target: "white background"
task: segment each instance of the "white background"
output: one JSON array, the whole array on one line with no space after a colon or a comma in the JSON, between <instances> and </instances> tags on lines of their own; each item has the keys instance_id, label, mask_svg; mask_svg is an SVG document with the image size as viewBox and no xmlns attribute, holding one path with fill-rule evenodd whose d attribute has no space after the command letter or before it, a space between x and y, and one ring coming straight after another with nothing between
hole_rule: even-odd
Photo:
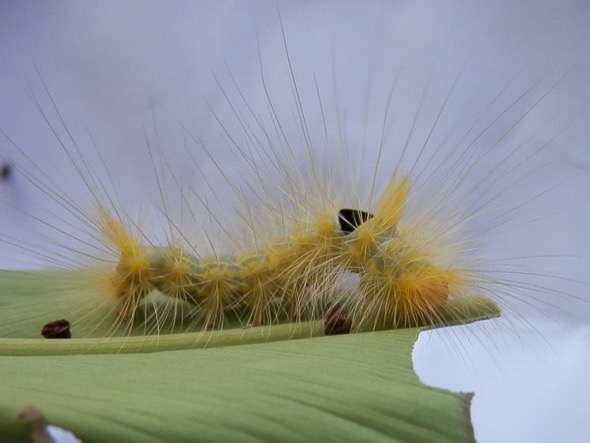
<instances>
[{"instance_id":1,"label":"white background","mask_svg":"<svg viewBox=\"0 0 590 443\"><path fill-rule=\"evenodd\" d=\"M561 74L568 73L533 115L519 123L513 142L532 137L532 144L542 144L560 134L548 150L553 165L547 174L536 174L508 189L516 196L560 185L527 209L527 220L541 220L497 245L505 257L541 254L566 256L543 261L542 272L587 282L590 212L589 86L590 7L585 1L405 2L357 2L323 1L271 2L3 2L0 7L0 128L73 198L77 195L75 172L64 161L56 142L34 102L37 98L55 127L61 127L42 86L44 81L83 151L90 146L88 132L123 181L123 201L150 200L156 193L145 148L147 141L165 151L179 177L193 178L197 190L205 185L171 148L186 144L188 132L199 135L222 162L229 177L240 176L240 164L229 151L210 109L232 130L240 134L213 74L218 77L224 91L234 91L231 100L240 101L232 86L231 72L252 109L267 109L260 83L260 61L279 112L290 117L294 111L279 15L287 38L287 45L302 96L313 101L315 75L325 101L337 99L351 141L362 132L380 135L385 100L399 71L404 82L414 87L396 94L391 113L412 118L425 85L436 103L430 126L448 89L466 64L443 123L447 132L460 137L475 117L504 85L512 85L499 109L505 108L539 78L550 86ZM525 319L509 309L505 320L422 335L413 354L418 373L425 382L451 389L476 392L472 412L478 441L587 441L590 437L589 404L590 335L588 302L577 302L574 297L588 300L587 286L564 280L546 279L542 284L567 294L553 297L568 313L551 312L551 321L535 312L535 296L519 307L529 308ZM9 182L0 183L0 199L4 204L0 220L4 239L21 238L34 224L29 215L42 216L49 202L24 177L40 178L40 171L26 162L7 138L0 138L0 157L13 163L18 171ZM30 253L7 246L0 251L1 267L19 267ZM431 127L424 122L415 131L424 140ZM203 155L204 175L216 167ZM403 134L390 136L392 140L404 140L408 126ZM510 177L533 170L529 165ZM311 132L323 129L311 123Z\"/></svg>"}]
</instances>

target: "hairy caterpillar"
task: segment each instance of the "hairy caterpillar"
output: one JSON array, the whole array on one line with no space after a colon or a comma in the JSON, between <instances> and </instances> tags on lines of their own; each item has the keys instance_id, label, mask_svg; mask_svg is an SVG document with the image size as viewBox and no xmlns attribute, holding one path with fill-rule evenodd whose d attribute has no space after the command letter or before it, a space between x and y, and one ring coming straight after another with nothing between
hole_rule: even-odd
<instances>
[{"instance_id":1,"label":"hairy caterpillar","mask_svg":"<svg viewBox=\"0 0 590 443\"><path fill-rule=\"evenodd\" d=\"M318 170L322 170L322 166L331 162L347 163L341 158L354 155L349 152L345 154L341 150L334 148L343 146L338 143L340 140L348 141L351 150L372 145L379 146L382 140L385 142L384 154L386 157L389 149L393 149L390 158L376 159L379 156L368 153L364 161L364 167L358 167L359 173L353 174L353 180L350 177L336 177L323 176L320 172L317 175L324 180L324 183L330 185L323 189L305 178L315 177L316 174L310 174L308 177L300 176L299 170L304 171L310 164L305 160L305 153L303 161L300 156L298 160L303 165L295 164L295 161L289 156L288 149L283 150L287 160L281 163L281 168L277 168L272 163L273 159L267 159L271 163L268 174L262 174L270 177L275 176L272 180L270 179L266 183L260 183L255 176L253 181L241 175L256 175L257 172L248 167L246 162L245 171L229 166L221 168L232 180L237 176L236 180L247 184L240 183L237 187L242 187L240 194L249 194L249 207L256 208L253 214L249 215L247 210L241 212L246 220L236 220L235 230L241 230L239 233L230 231L231 226L227 228L229 232L226 233L218 226L222 223L210 220L209 212L222 220L224 216L227 219L237 216L233 208L223 208L213 195L222 196L217 198L226 198L225 187L233 195L232 186L223 180L209 179L215 192L209 192L208 185L201 180L195 179L196 183L190 183L186 179L178 179L178 183L168 176L165 184L163 181L161 186L156 185L146 192L155 195L159 194L159 188L166 194L166 206L160 208L160 212L168 215L150 225L152 218L133 214L127 220L130 231L144 237L145 242L142 243L146 247L150 245L166 245L170 237L183 244L183 238L180 238L177 231L184 232L187 238L193 237L190 231L198 231L202 225L205 236L199 234L194 235L199 240L188 243L198 250L200 256L207 257L213 256L211 253L217 251L219 254L228 254L228 256L239 256L239 251L256 251L260 245L268 244L268 238L283 238L283 235L288 237L292 235L291 224L282 218L289 215L299 221L318 220L317 216L326 209L333 221L340 208L353 208L374 213L380 196L378 189L384 189L382 182L375 186L376 190L371 194L371 180L386 180L394 168L399 158L400 150L404 146L408 134L413 134L410 154L418 155L419 148L428 136L431 127L442 128L444 130L435 132L434 137L429 143L425 154L417 162L415 158L407 159L400 169L401 174L411 171L411 185L410 202L419 213L420 208L424 211L422 220L426 221L429 218L424 216L428 214L428 211L436 212L439 207L446 206L445 211L439 212L439 227L456 225L455 221L464 223L469 227L482 227L477 225L482 223L484 232L488 227L496 225L505 226L508 221L518 220L518 214L511 212L512 209L519 208L519 202L527 201L527 198L540 195L544 190L551 187L543 183L539 189L527 189L526 183L537 183L526 179L528 174L535 171L536 165L524 162L531 152L539 152L541 157L545 153L555 152L554 144L542 149L545 143L558 135L567 122L562 125L556 124L554 129L548 135L543 133L536 139L529 141L529 144L520 149L520 143L526 141L529 134L538 134L542 132L540 128L550 119L547 117L533 127L527 127L527 121L518 121L531 106L533 111L543 108L546 101L534 108L535 100L540 98L551 88L551 85L559 83L554 76L532 91L532 94L527 96L512 109L520 111L506 116L505 122L497 124L507 131L513 123L520 123L519 128L524 126L526 135L519 140L515 131L509 133L506 144L499 144L497 148L494 144L497 138L491 138L481 141L481 148L491 153L486 158L491 161L479 163L482 173L479 172L475 163L462 164L457 162L458 156L446 158L446 151L438 151L434 147L445 145L445 136L457 138L447 142L446 145L452 145L460 141L472 123L477 122L477 118L488 104L492 103L494 95L504 87L508 85L507 93L501 97L499 105L493 112L487 115L483 123L490 123L494 121L494 116L500 116L513 102L539 79L537 77L522 79L522 83L511 83L509 78L497 83L495 90L483 98L480 112L474 112L472 118L462 126L456 121L449 123L450 125L460 125L456 128L449 129L444 126L444 122L436 120L436 114L441 109L444 97L451 90L454 79L459 77L458 87L452 91L450 103L458 97L462 97L461 88L465 81L471 81L469 74L466 79L459 75L461 69L456 67L450 75L450 79L440 80L437 75L429 82L425 76L416 81L414 93L409 100L404 100L405 87L398 88L389 107L382 102L387 101L383 98L384 95L386 99L394 83L397 67L387 72L390 77L386 83L385 90L388 92L375 100L366 97L366 94L358 93L362 97L357 113L345 115L351 112L346 101L348 98L349 92L354 89L339 86L336 95L338 102L336 106L330 106L331 85L322 84L321 78L331 78L330 74L321 71L318 72L320 96L325 113L334 109L343 113L339 122L337 118L330 119L328 116L325 124L329 129L331 143L326 149L329 154L322 158L322 154L314 153ZM278 89L275 88L272 95L272 102L277 109L284 111L277 120L287 126L291 123L290 142L301 141L304 147L306 135L301 131L301 127L292 121L297 120L292 115L302 111L308 125L310 125L310 134L316 134L316 141L323 138L322 122L320 106L315 98L316 86L310 81L304 85L306 75L297 75L300 93L303 89L310 91L310 97L305 102L301 110L293 110L293 100L287 100L290 104L281 103L281 95L286 95L290 98L293 84L288 73L282 76ZM484 284L496 282L493 290L486 291L509 304L506 314L512 315L513 324L521 319L520 308L533 306L532 311L550 309L544 302L546 283L541 279L535 289L527 284L526 287L516 287L522 276L508 275L508 279L502 280L502 276L495 279L489 274ZM137 135L142 134L142 127L135 127L133 136L141 140L136 143L142 146L130 155L132 161L122 162L126 165L118 170L118 172L112 172L115 175L128 173L134 165L139 169L143 168L146 174L152 170L154 164L161 167L158 173L159 178L166 174L168 168L167 161L173 162L174 159L168 160L168 155L174 158L174 153L166 152L166 160L160 161L157 153L163 145L170 151L167 135L158 137L158 135L148 134L145 138ZM58 261L62 265L84 267L85 263L97 264L91 257L84 258L83 254L78 254L74 252L85 252L84 246L80 242L74 242L71 246L66 242L67 248L61 250L64 255L60 257L51 251L48 258L44 248L32 242L33 256L45 255L44 262L48 260ZM231 118L219 116L229 136L238 134L243 145L248 142L244 134L257 128L257 123L243 106L238 114L248 118L246 125L250 126L243 127L239 120L234 122ZM461 200L471 195L471 202L477 202L477 199L487 187L477 187L479 177L487 177L487 183L492 186L488 192L488 197L499 196L487 200L484 198L479 202L481 204L472 206L474 212L485 215L486 213L491 214L487 220L485 218L474 221L469 216L461 217L461 212L453 214L453 210L469 207L469 203ZM86 313L91 307L100 307L100 302L96 303L96 300L105 300L106 304L109 299L91 298L92 303L88 303L88 300L84 299L84 293L72 293L67 287L61 295L66 303L72 304L75 312L83 312L84 307ZM53 188L58 190L58 194L68 196L86 215L94 215L91 220L98 221L91 204L85 204L92 201L92 198L85 200L75 195L79 189L72 189L58 179L58 186ZM199 329L203 327L202 319L194 324L190 324L194 319L191 317L190 308L179 304L178 306L169 304L167 300L158 300L164 306L169 306L178 310L178 315L172 315L171 318L180 318L185 323L173 325L180 330ZM197 226L191 223L192 215L186 212L189 205L183 205L182 200L196 200L191 197L193 189L206 189L207 201L195 201L201 212L197 216L202 223ZM132 206L133 197L139 194L130 183L125 183L123 186L117 186L117 192L105 192L105 194L115 199L118 193L129 191L133 196L122 204L113 205L123 211L133 213L136 208ZM187 143L192 152L200 152L199 164L205 171L202 175L216 175L217 168L208 155L194 146L199 144L191 139ZM139 330L133 333L164 333L162 320L148 314L145 322L140 322ZM320 287L310 295L315 298L306 307L320 315L324 312L325 296L328 294L326 287ZM339 135L339 131L348 131L346 128L354 121L360 122L361 131L378 134L374 144L363 139L363 135L355 135L348 132ZM545 248L541 246L533 251L540 251L539 254L555 254L555 251L559 250L560 255L562 252L553 244L557 235L550 229L548 234L543 236L543 242L549 245ZM459 269L468 270L470 265L474 271L482 268L487 269L485 260L478 262L473 259L479 256L477 253L464 257ZM110 326L102 330L92 327L97 335L113 335L117 332L126 335L132 333L121 323L115 323L116 332ZM92 153L96 151L93 149L83 152L83 157L88 161L92 170L100 169L101 160ZM461 174L471 171L471 181L468 179L461 183L462 186L458 189L454 185L459 183L448 180L446 172L456 172L454 177L461 177ZM163 114L158 111L157 105L150 105L150 112L157 113L155 126L148 124L148 132L157 126L158 130L165 125L160 122ZM265 64L263 73L268 82L272 82L273 68L268 66L272 64L267 61L262 47L263 63ZM263 99L260 105L255 95L248 95L246 102L256 109L266 109L267 105ZM181 171L185 169L192 171L196 175L191 161L180 162L170 166L171 169ZM384 117L383 114L389 111L388 117L397 123L388 127L387 136L381 139ZM293 189L298 198L293 198L295 202L303 206L299 209L288 206L288 201L281 200L281 195L293 195ZM86 226L81 230L75 230L70 234L79 239L87 239L82 234L93 232L94 226ZM535 273L557 273L550 265L536 267L534 264L529 264ZM262 205L256 206L252 201L258 201L255 193L260 192L263 201L275 196L279 200L268 202L269 206ZM465 151L467 153L465 160L475 160L480 152L476 145ZM193 112L192 104L176 114L184 125L186 116ZM523 246L517 252L505 252L501 256L510 257L511 254L531 255L537 252L531 252ZM418 107L422 93L428 98L426 103L433 103L434 112L429 114L429 106ZM348 165L334 169L340 170L341 176L356 170L351 160ZM281 129L273 125L272 118L264 121L263 127L273 133ZM265 312L272 320L277 314L272 309L280 311L280 307L272 304ZM273 146L277 152L281 152L281 143L286 143L284 138L274 138ZM240 80L240 91L248 94L249 78ZM182 227L178 219L173 216L174 208L181 208L177 212L184 213L184 222ZM219 165L226 160L221 153L212 152L211 155ZM225 91L231 88L227 86L232 84L232 78L223 77L220 80ZM187 126L190 127L190 134L206 137L208 132L205 130L203 136L200 127L194 131L190 123ZM106 255L109 258L109 266L116 266L118 255L112 253ZM340 66L338 62L335 62L336 75L339 75L343 70L352 68L349 65ZM213 247L208 246L208 236L215 237L215 234L227 238L223 241L212 239ZM573 250L575 252L582 249L585 237L579 238L580 248L568 248L564 254L568 254ZM28 141L19 137L17 144L23 149L28 149ZM418 129L412 132L412 121L415 115L421 116L417 125ZM217 149L223 143L205 143L208 150ZM290 50L295 51L292 34L287 30ZM108 177L103 176L100 182L107 188L105 191L110 191ZM422 224L422 230L433 234L433 225ZM382 173L373 175L374 172L373 166L377 163L383 169ZM145 148L146 144L150 143L155 159L152 159ZM240 103L239 93L233 95L229 101L232 103ZM261 162L257 164L257 170L262 172L268 163ZM441 163L443 170L433 175L432 169ZM233 204L241 204L241 198L227 197ZM46 140L43 144L49 152L56 153L55 146L46 146ZM255 183L259 187L255 190L248 189L247 182ZM56 318L61 318L62 307L57 308L57 317L43 320L55 320ZM93 331L73 328L83 335L90 334ZM511 200L514 193L522 192L527 195ZM106 143L96 140L97 149L103 149ZM301 62L302 57L294 57L294 68L297 69L297 64ZM410 120L405 126L395 119L405 118ZM249 323L250 314L242 316L242 323ZM76 132L76 139L84 138L83 130ZM376 118L368 118L363 115L366 109ZM448 258L454 255L451 252L456 252L449 249L443 255ZM28 176L39 177L39 171L33 170ZM54 94L61 109L60 92ZM254 232L263 237L260 239L249 238ZM15 234L3 234L4 239L15 238ZM57 219L52 219L52 226L61 227ZM417 68L409 69L410 73L400 79L407 79ZM20 252L29 247L29 243L20 245ZM117 165L109 164L109 170L117 171ZM292 309L288 314L298 316L297 309ZM151 121L149 116L142 115L144 125L146 121ZM328 273L335 278L339 274L337 266L333 274ZM59 209L50 209L62 218L64 215L59 213ZM51 104L46 102L42 107L51 110ZM65 120L69 126L73 116L68 116ZM276 182L282 189L270 189ZM168 218L176 224L177 222L179 230L176 226L168 224ZM377 69L370 69L377 78L379 74ZM42 157L35 160L36 164L42 165ZM222 75L223 69L215 69L217 75ZM12 153L12 146L6 144L8 153ZM181 203L175 206L172 199L181 200ZM449 107L443 116L454 115L451 107L451 113L448 114ZM510 154L508 160L502 161L503 155ZM185 189L184 193L173 192L179 188ZM497 234L499 236L499 232L490 230L490 236ZM283 67L287 62L282 57L280 63ZM411 195L415 190L421 198L418 198ZM362 197L357 193L364 192L370 196ZM442 83L442 92L437 92L437 87ZM105 318L114 321L116 314ZM412 220L415 219L412 215L417 212L406 214ZM464 344L455 345L461 349L468 346ZM53 127L59 127L59 122L53 121ZM559 181L550 176L548 182ZM460 119L464 118L464 113L457 113ZM454 190L456 192L449 197L448 191ZM480 132L486 126L483 124L478 128ZM53 91L54 85L50 82L49 89ZM427 169L420 175L421 166ZM493 260L493 265L497 265L502 262ZM256 111L255 114L257 117L264 112ZM557 138L556 145L564 144ZM547 174L551 174L552 168L546 169ZM150 186L143 183L135 187ZM512 302L517 302L518 307L513 307ZM38 322L33 323L39 327L43 324ZM282 94L284 90L289 90L289 94ZM215 113L223 113L215 107ZM496 217L504 213L504 219ZM581 197L579 206L582 207L583 199ZM34 210L30 211L27 207L28 212L33 212L33 215L37 216ZM54 239L51 233L48 234L50 240ZM85 187L78 181L79 188ZM466 237L458 237L469 239L469 230ZM232 69L233 75L237 75L235 69ZM357 82L363 85L371 82ZM91 127L93 137L97 136ZM472 133L473 137L479 133L476 131ZM563 241L558 247L565 247ZM266 134L258 131L263 138ZM258 78L260 75L257 70L255 75ZM416 234L421 230L416 226ZM47 75L42 68L43 77ZM69 146L71 152L77 151ZM354 51L356 57L360 51ZM184 140L177 143L182 146ZM318 206L310 211L314 204ZM411 168L415 164L419 165L416 168ZM253 57L257 59L256 50ZM499 269L492 267L493 272ZM157 103L158 93L154 101ZM176 197L167 194L177 194ZM453 196L459 197L453 201ZM574 272L574 275L584 275ZM573 292L568 289L563 292ZM39 331L33 328L35 334ZM260 37L264 43L264 36ZM405 106L409 102L412 106ZM525 147L531 148L528 152ZM192 201L190 206L195 207ZM59 241L65 240L62 236ZM134 160L140 165L136 166ZM286 176L283 172L291 174ZM329 279L331 287L333 282ZM41 96L42 92L35 95ZM230 149L230 154L235 155ZM107 201L107 206L112 209ZM99 242L104 245L104 240ZM107 307L107 312L112 310ZM493 342L495 337L490 337ZM353 14L353 10L347 13ZM469 72L470 65L466 69ZM547 100L551 100L551 94ZM83 149L85 143L81 143ZM346 275L354 279L354 276ZM552 304L558 304L552 300ZM194 80L196 84L200 81ZM181 129L180 132L187 133ZM468 157L473 154L475 157ZM123 220L126 217L122 214ZM140 226L133 226L138 223ZM550 315L556 316L553 312ZM465 58L461 59L461 64ZM231 115L231 111L226 110ZM490 173L496 175L486 175ZM426 206L421 205L426 202ZM155 214L157 219L159 214ZM211 223L207 226L207 221ZM513 262L509 263L509 268ZM307 315L308 312L301 313ZM16 236L21 234L17 232ZM75 249L71 251L68 248ZM103 311L100 316L103 317ZM468 143L463 148L468 146Z\"/></svg>"}]
</instances>

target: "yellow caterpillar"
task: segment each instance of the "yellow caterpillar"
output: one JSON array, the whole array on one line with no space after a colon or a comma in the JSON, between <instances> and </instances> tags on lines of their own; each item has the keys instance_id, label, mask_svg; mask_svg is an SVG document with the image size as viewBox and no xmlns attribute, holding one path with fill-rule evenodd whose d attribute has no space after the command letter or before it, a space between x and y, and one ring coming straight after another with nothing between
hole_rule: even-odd
<instances>
[{"instance_id":1,"label":"yellow caterpillar","mask_svg":"<svg viewBox=\"0 0 590 443\"><path fill-rule=\"evenodd\" d=\"M63 290L56 301L64 306L82 306L73 310L74 331L81 322L83 336L105 334L104 330L93 327L88 316L98 312L97 325L109 325L107 332L127 334L140 324L139 334L158 334L185 321L188 312L191 324L179 330L218 329L232 325L257 326L309 319L325 319L335 312L343 311L350 316L354 329L394 328L433 324L442 321L442 313L449 300L479 293L495 282L468 266L469 255L460 222L462 212L454 206L455 215L436 202L427 210L415 209L408 215L407 206L417 199L408 175L403 175L401 162L376 203L350 194L355 185L354 173L339 171L337 163L325 169L328 180L314 177L312 185L305 183L305 169L290 171L280 164L272 166L291 181L280 194L288 203L273 208L273 197L263 193L257 196L259 206L246 201L245 215L238 219L246 228L237 227L233 248L203 247L203 242L192 242L173 220L171 203L165 203L164 210L170 232L164 242L153 242L153 236L127 215L108 193L106 184L91 170L72 139L72 150L57 136L64 153L78 173L94 202L94 209L88 211L63 197L63 192L50 182L34 177L27 178L69 214L86 226L79 242L107 252L98 254L73 251L82 261L92 260L88 272L63 275ZM311 151L306 166L317 175L320 162ZM160 193L167 189L163 173L154 170ZM188 196L179 188L181 210L188 205ZM339 172L344 183L338 190L331 187ZM267 183L259 164L254 169L262 184ZM256 222L251 213L258 210L268 214ZM199 230L199 218L192 213L188 220ZM65 233L58 223L51 228L58 234ZM14 144L25 161L29 159L19 146ZM81 262L74 262L74 269L85 269ZM421 184L422 191L436 192ZM156 293L165 296L165 300L154 298ZM356 208L347 208L346 204L355 202ZM225 229L231 223L216 223ZM377 195L372 184L369 193ZM155 167L154 154L148 151Z\"/></svg>"},{"instance_id":2,"label":"yellow caterpillar","mask_svg":"<svg viewBox=\"0 0 590 443\"><path fill-rule=\"evenodd\" d=\"M199 258L185 249L177 246L161 247L146 247L129 234L121 224L103 208L99 208L100 224L105 238L119 253L119 261L115 271L108 276L108 294L116 299L117 318L125 322L133 318L138 306L153 289L167 296L199 307L207 329L222 327L226 311L242 304L247 309L248 323L255 326L271 323L278 313L268 311L276 303L292 317L298 319L308 313L313 317L318 312L330 312L338 303L349 304L337 297L329 286L345 271L359 274L361 294L352 309L356 321L378 320L389 327L402 327L431 323L462 281L461 271L440 268L424 258L424 253L411 244L396 228L403 214L410 190L408 177L391 181L374 215L345 209L336 214L326 213L317 220L292 233L291 237L268 243L263 249L245 252L236 257L215 257Z\"/></svg>"},{"instance_id":3,"label":"yellow caterpillar","mask_svg":"<svg viewBox=\"0 0 590 443\"><path fill-rule=\"evenodd\" d=\"M484 294L510 308L511 297L504 295L504 288L513 285L515 301L529 285L489 274L496 271L477 250L485 238L473 233L472 226L487 216L502 225L507 215L497 206L496 180L505 172L490 170L482 178L472 177L477 166L493 154L489 147L477 153L474 146L503 114L515 106L523 119L556 85L550 85L536 95L532 105L523 103L531 92L530 88L493 119L492 124L459 141L437 170L429 171L431 160L421 158L460 76L454 79L425 141L416 154L410 151L413 127L403 147L389 150L382 133L373 177L363 181L351 167L345 144L331 148L329 135L318 141L310 135L302 101L294 98L300 118L295 139L274 109L270 94L270 125L276 129L274 134L253 114L255 124L244 122L244 116L234 111L246 137L246 146L236 146L236 155L242 156L252 181L236 186L207 147L204 151L244 208L222 216L211 209L207 198L228 198L216 192L190 150L188 156L210 189L189 192L180 184L162 151L157 158L150 145L147 149L157 190L161 194L164 225L169 225L164 239L133 217L116 198L117 192L98 146L89 154L83 154L48 90L44 89L59 120L52 124L47 110L38 105L60 146L63 159L73 168L90 200L81 205L48 177L19 145L8 138L24 163L32 163L38 174L25 176L66 214L83 225L80 236L63 230L59 215L42 222L62 237L73 237L82 247L78 250L66 245L50 259L61 264L73 259L73 268L90 270L82 274L63 274L63 290L56 299L47 298L48 306L63 306L64 314L73 315L74 327L83 336L142 334L269 325L285 321L298 322L305 319L324 319L341 310L351 317L354 330L404 327L439 323L449 300ZM380 194L375 183L386 159L398 154L399 158L389 169L392 176ZM215 240L203 222L212 217L219 233L231 238L231 245ZM4 242L29 250L27 244L5 236ZM461 189L470 177L480 194ZM513 125L501 129L496 144L512 132ZM340 150L345 161L329 161L329 154ZM498 166L518 154L515 149L506 152L506 159L495 160ZM90 163L106 168L102 179ZM241 194L248 188L255 190L250 200ZM541 153L546 145L533 148L531 156ZM320 94L320 116L327 118ZM297 91L297 79L290 77L291 86ZM299 140L304 148L293 148ZM189 231L201 231L193 237Z\"/></svg>"},{"instance_id":4,"label":"yellow caterpillar","mask_svg":"<svg viewBox=\"0 0 590 443\"><path fill-rule=\"evenodd\" d=\"M238 220L233 247L218 247L205 231L201 241L192 240L172 215L174 211L170 202L164 203L164 213L169 230L164 241L153 240L153 235L126 214L108 193L106 184L90 169L75 144L72 151L58 138L66 155L80 175L94 202L94 209L88 211L61 197L62 192L43 180L30 179L52 199L58 196L59 207L83 222L86 236L79 241L87 246L93 241L106 255L78 252L76 257L90 259L90 273L64 275L63 307L81 305L80 310L73 310L75 323L84 325L82 335L98 335L106 333L91 324L110 325L106 332L127 334L140 324L139 334L160 334L182 324L180 331L268 325L306 319L324 319L341 310L350 316L354 330L404 327L434 324L442 321L442 312L450 300L481 294L494 296L493 289L506 285L506 281L488 276L471 250L478 245L467 238L466 219L476 217L446 194L446 185L434 190L429 182L419 182L414 190L409 175L403 175L403 156L384 190L374 204L374 179L366 199L350 191L361 182L337 164L323 168L328 179L319 178L321 161L311 151L304 166L295 165L292 171L282 164L271 164L273 169L284 175L285 190L278 188L279 200L262 188L254 202L247 202ZM268 181L260 164L251 166L257 176L252 186L264 187ZM286 148L265 145L256 149L275 149L274 155L289 156L291 148L288 140ZM180 213L191 210L188 195L175 183L181 196ZM170 190L161 171L154 169L159 191ZM191 213L187 218L193 229L200 230L203 218ZM306 166L315 176L306 184ZM216 221L226 233L231 223ZM88 322L89 311L100 315L92 322ZM75 262L74 269L84 269L81 263ZM280 125L277 115L273 115L274 124ZM252 212L264 213L256 220ZM63 233L57 223L52 230ZM149 149L154 167L157 163ZM250 148L248 157L257 153ZM451 163L450 170L460 165Z\"/></svg>"}]
</instances>

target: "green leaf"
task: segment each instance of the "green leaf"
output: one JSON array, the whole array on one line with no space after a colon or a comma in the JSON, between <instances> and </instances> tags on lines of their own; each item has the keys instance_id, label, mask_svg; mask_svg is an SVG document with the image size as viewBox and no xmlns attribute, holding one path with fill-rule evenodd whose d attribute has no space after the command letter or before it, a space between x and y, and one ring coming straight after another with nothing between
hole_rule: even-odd
<instances>
[{"instance_id":1,"label":"green leaf","mask_svg":"<svg viewBox=\"0 0 590 443\"><path fill-rule=\"evenodd\" d=\"M25 406L31 405L41 410L49 422L72 431L84 441L320 441L327 440L364 441L471 441L473 437L469 415L470 394L458 394L422 385L413 371L411 353L420 328L321 337L322 329L318 321L299 325L193 334L178 334L156 337L56 340L0 338L0 428L4 439L26 440L28 431L24 423L14 423L13 416ZM497 316L499 311L491 301L479 297L450 304L447 315L450 321L462 323ZM21 295L6 292L5 276L0 274L0 301L12 306ZM9 317L12 327L19 320ZM10 315L18 312L8 308ZM2 322L6 315L2 309Z\"/></svg>"}]
</instances>

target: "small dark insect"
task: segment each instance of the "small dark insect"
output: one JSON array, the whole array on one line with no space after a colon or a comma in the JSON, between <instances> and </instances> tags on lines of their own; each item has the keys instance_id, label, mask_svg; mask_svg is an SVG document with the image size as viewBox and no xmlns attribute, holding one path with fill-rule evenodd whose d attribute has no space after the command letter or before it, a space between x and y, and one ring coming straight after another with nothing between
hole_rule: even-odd
<instances>
[{"instance_id":1,"label":"small dark insect","mask_svg":"<svg viewBox=\"0 0 590 443\"><path fill-rule=\"evenodd\" d=\"M326 318L324 325L325 326L324 331L326 336L335 335L340 335L349 334L352 329L352 318L345 312L341 310L335 309L330 312Z\"/></svg>"},{"instance_id":2,"label":"small dark insect","mask_svg":"<svg viewBox=\"0 0 590 443\"><path fill-rule=\"evenodd\" d=\"M42 336L48 339L67 339L71 338L70 323L64 319L53 321L44 325L41 332Z\"/></svg>"},{"instance_id":3,"label":"small dark insect","mask_svg":"<svg viewBox=\"0 0 590 443\"><path fill-rule=\"evenodd\" d=\"M0 181L8 181L11 177L13 171L12 170L12 166L8 163L3 163L0 167Z\"/></svg>"}]
</instances>

